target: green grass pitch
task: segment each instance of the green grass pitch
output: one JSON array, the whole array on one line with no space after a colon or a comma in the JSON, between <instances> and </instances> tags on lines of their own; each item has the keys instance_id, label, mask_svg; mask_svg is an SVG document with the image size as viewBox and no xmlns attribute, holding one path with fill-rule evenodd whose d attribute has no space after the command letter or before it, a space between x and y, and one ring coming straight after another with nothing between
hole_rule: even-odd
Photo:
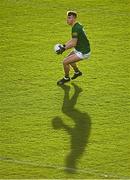
<instances>
[{"instance_id":1,"label":"green grass pitch","mask_svg":"<svg viewBox=\"0 0 130 180\"><path fill-rule=\"evenodd\" d=\"M42 179L46 178L51 179L99 179L103 178L114 179L130 179L130 108L129 104L130 96L129 72L130 46L130 1L128 0L61 0L1 0L0 3L0 179ZM62 61L69 51L59 56L54 53L53 48L56 43L64 43L71 38L71 28L66 23L66 12L73 9L77 11L79 15L78 19L84 26L87 31L91 46L92 52L90 60L84 60L78 64L84 75L69 83L64 87L57 87L56 82L63 76Z\"/></svg>"}]
</instances>

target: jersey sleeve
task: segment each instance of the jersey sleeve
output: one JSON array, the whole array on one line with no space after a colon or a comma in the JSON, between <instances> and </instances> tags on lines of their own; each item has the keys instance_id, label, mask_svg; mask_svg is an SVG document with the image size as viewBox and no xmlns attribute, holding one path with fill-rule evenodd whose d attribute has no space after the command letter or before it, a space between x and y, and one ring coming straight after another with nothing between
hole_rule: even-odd
<instances>
[{"instance_id":1,"label":"jersey sleeve","mask_svg":"<svg viewBox=\"0 0 130 180\"><path fill-rule=\"evenodd\" d=\"M78 36L80 32L78 28L72 28L72 38L78 38Z\"/></svg>"},{"instance_id":2,"label":"jersey sleeve","mask_svg":"<svg viewBox=\"0 0 130 180\"><path fill-rule=\"evenodd\" d=\"M78 38L78 33L76 32L72 32L72 38Z\"/></svg>"}]
</instances>

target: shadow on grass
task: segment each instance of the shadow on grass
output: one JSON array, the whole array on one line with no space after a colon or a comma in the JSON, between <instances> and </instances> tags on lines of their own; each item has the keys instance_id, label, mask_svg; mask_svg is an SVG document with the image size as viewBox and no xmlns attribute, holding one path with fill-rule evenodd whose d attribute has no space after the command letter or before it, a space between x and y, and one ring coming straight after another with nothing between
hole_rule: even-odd
<instances>
[{"instance_id":1,"label":"shadow on grass","mask_svg":"<svg viewBox=\"0 0 130 180\"><path fill-rule=\"evenodd\" d=\"M73 120L75 124L73 128L72 128L65 124L61 118L57 116L52 120L52 124L54 129L64 129L70 135L71 141L71 148L70 152L66 158L65 162L66 166L65 171L69 172L67 173L72 173L76 172L78 160L80 159L84 152L90 135L91 125L91 120L88 114L80 111L76 108L75 107L79 95L82 91L82 89L78 86L74 84L72 84L74 87L74 94L70 99L69 94L70 90L70 86L64 85L65 86L60 86L64 91L64 97L62 109L62 112Z\"/></svg>"}]
</instances>

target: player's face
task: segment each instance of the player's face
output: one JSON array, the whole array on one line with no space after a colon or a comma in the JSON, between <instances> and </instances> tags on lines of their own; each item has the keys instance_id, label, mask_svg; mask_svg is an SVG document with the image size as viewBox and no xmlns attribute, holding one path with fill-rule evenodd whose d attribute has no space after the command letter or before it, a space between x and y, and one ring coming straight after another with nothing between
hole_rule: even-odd
<instances>
[{"instance_id":1,"label":"player's face","mask_svg":"<svg viewBox=\"0 0 130 180\"><path fill-rule=\"evenodd\" d=\"M75 20L74 16L70 15L72 16L67 16L67 24L69 25L73 25L73 24Z\"/></svg>"}]
</instances>

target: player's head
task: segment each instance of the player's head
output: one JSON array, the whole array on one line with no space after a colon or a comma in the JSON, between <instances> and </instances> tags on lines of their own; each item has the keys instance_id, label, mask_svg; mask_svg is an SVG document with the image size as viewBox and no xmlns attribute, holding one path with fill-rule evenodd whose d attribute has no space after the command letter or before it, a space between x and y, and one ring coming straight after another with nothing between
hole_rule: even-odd
<instances>
[{"instance_id":1,"label":"player's head","mask_svg":"<svg viewBox=\"0 0 130 180\"><path fill-rule=\"evenodd\" d=\"M72 25L75 23L77 16L77 12L75 11L68 11L67 14L67 24Z\"/></svg>"}]
</instances>

